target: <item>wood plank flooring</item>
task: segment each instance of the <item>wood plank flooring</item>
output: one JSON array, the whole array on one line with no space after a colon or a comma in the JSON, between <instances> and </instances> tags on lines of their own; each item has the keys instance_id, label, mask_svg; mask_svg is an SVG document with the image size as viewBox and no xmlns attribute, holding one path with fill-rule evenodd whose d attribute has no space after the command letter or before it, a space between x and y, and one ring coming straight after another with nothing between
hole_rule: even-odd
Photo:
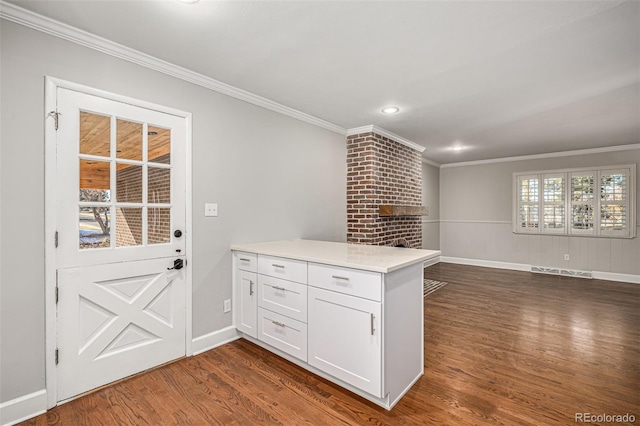
<instances>
[{"instance_id":1,"label":"wood plank flooring","mask_svg":"<svg viewBox=\"0 0 640 426\"><path fill-rule=\"evenodd\" d=\"M425 277L449 283L425 299L425 374L391 412L387 411L244 340L239 340L194 357L184 359L101 389L28 421L22 425L326 425L531 425L574 424L576 413L635 415L635 424L640 424L640 285L553 276L441 263L425 269Z\"/></svg>"}]
</instances>

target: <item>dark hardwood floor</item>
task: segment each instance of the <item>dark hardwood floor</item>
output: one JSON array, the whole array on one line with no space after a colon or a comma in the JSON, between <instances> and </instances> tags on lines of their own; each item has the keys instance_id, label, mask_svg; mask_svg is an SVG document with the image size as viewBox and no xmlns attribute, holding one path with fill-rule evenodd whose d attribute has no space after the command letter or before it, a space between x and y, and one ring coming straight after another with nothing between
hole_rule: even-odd
<instances>
[{"instance_id":1,"label":"dark hardwood floor","mask_svg":"<svg viewBox=\"0 0 640 426\"><path fill-rule=\"evenodd\" d=\"M239 340L194 357L184 359L104 388L54 409L22 424L29 425L251 425L259 424L308 425L358 424L393 425L520 425L575 424L575 413L619 415L632 414L640 425L640 285L553 276L449 264L438 264L426 269L426 277L449 283L425 299L425 374L392 411L387 411L244 340Z\"/></svg>"}]
</instances>

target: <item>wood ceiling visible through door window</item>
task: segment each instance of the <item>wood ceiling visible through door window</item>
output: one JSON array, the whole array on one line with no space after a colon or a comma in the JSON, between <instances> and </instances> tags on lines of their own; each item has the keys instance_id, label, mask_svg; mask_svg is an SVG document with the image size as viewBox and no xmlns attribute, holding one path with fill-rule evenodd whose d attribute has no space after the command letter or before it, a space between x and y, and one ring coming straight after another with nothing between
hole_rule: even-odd
<instances>
[{"instance_id":1,"label":"wood ceiling visible through door window","mask_svg":"<svg viewBox=\"0 0 640 426\"><path fill-rule=\"evenodd\" d=\"M80 111L80 153L107 158L111 156L111 117L88 112ZM143 124L117 119L116 124L116 141L117 151L115 156L117 159L142 160L142 154L139 141L141 141ZM110 189L110 171L107 163L101 161L86 160L80 161L80 189ZM171 130L149 125L148 130L148 161L157 163L170 164L170 152ZM118 171L133 167L129 164L117 163L116 167Z\"/></svg>"}]
</instances>

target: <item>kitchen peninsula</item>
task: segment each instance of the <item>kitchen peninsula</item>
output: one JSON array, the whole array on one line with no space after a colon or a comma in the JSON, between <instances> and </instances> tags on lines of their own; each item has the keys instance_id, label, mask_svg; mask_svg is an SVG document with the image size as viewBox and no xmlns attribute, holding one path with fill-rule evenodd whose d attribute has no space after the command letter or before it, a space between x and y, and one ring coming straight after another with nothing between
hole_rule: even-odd
<instances>
[{"instance_id":1,"label":"kitchen peninsula","mask_svg":"<svg viewBox=\"0 0 640 426\"><path fill-rule=\"evenodd\" d=\"M339 385L387 409L391 409L419 378L423 373L423 262L440 255L440 251L305 240L282 241L233 245L233 298L234 324L243 337L294 363Z\"/></svg>"}]
</instances>

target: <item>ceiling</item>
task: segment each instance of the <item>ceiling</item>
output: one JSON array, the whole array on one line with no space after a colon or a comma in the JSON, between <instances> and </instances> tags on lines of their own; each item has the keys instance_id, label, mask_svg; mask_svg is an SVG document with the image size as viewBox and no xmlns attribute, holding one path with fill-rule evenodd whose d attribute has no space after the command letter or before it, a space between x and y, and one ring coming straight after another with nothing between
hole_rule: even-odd
<instances>
[{"instance_id":1,"label":"ceiling","mask_svg":"<svg viewBox=\"0 0 640 426\"><path fill-rule=\"evenodd\" d=\"M427 148L422 156L439 163L447 163L640 143L640 1L228 1L205 1L189 5L174 0L156 1L10 1L12 3L319 118L347 129L373 124ZM397 105L402 111L394 115L383 115L380 110L387 105ZM452 151L453 145L462 145L465 149Z\"/></svg>"}]
</instances>

